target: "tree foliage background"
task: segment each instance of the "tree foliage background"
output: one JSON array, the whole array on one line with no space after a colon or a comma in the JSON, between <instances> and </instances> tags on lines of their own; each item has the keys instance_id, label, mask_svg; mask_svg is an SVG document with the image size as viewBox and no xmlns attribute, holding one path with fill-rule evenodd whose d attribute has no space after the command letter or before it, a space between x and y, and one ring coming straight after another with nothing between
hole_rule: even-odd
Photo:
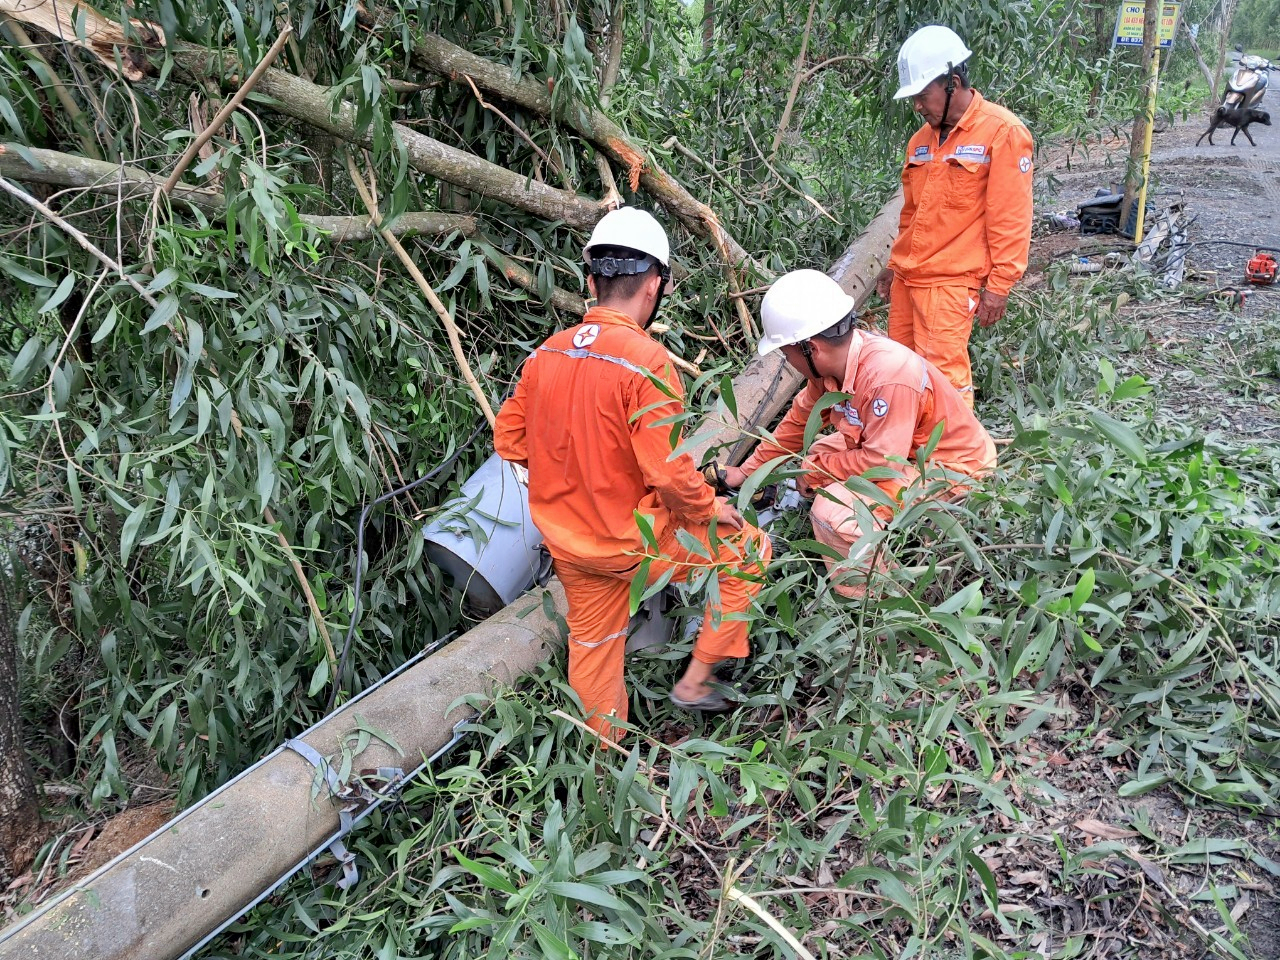
<instances>
[{"instance_id":1,"label":"tree foliage background","mask_svg":"<svg viewBox=\"0 0 1280 960\"><path fill-rule=\"evenodd\" d=\"M495 406L531 345L573 317L561 292L580 292L582 228L494 198L490 182L464 163L448 182L417 170L398 130L412 130L603 211L602 145L581 134L581 117L603 111L714 214L749 256L731 282L751 288L774 271L830 264L891 192L913 116L893 100L897 45L922 22L951 23L975 51L974 82L1024 117L1041 142L1078 135L1102 118L1131 113L1132 63L1109 52L1111 13L1099 5L1065 2L866 4L718 2L710 18L677 2L428 2L368 9L358 3L156 2L131 7L132 20L162 26L167 46L147 40L105 59L5 17L0 48L1 171L123 267L131 282L12 192L0 196L0 289L10 309L0 323L0 522L22 598L14 605L21 663L21 706L38 780L84 784L83 807L113 805L157 787L188 804L321 715L331 695L349 697L464 621L455 594L422 556L421 523L487 454L483 443L462 451L458 467L374 515L349 669L335 677L335 654L355 612L352 565L361 506L455 454L480 417L451 355L441 322L378 236L345 240L310 218L364 215L349 163L369 179L388 223L425 210L471 218L456 229L404 240L462 330L466 354ZM325 107L310 121L260 91L251 94L182 177L222 199L202 205L111 188L44 183L34 148L129 167L161 178L288 25L293 32L274 68L318 86ZM719 251L615 162L611 169L626 202L655 208L669 225L684 278L665 310L670 349L707 369L733 366L748 347ZM422 54L423 35L436 34L549 91L551 116L483 92ZM342 103L355 109L351 130L329 121Z\"/></svg>"}]
</instances>

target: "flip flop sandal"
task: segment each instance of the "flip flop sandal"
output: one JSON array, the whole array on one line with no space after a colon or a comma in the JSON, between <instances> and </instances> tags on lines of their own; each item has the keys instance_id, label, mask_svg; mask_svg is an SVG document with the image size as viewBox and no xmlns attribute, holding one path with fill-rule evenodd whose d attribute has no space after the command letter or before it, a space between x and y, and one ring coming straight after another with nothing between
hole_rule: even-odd
<instances>
[{"instance_id":1,"label":"flip flop sandal","mask_svg":"<svg viewBox=\"0 0 1280 960\"><path fill-rule=\"evenodd\" d=\"M669 694L670 701L685 710L700 712L725 712L733 709L738 706L738 702L730 699L717 690L713 690L699 699L693 700L686 700L678 696L673 689Z\"/></svg>"}]
</instances>

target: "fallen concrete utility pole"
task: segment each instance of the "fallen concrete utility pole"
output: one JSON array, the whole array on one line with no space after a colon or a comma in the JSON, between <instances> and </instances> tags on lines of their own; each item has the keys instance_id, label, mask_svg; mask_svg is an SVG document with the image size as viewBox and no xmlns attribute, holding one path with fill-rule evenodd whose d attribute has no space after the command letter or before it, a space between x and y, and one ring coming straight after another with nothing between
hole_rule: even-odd
<instances>
[{"instance_id":1,"label":"fallen concrete utility pole","mask_svg":"<svg viewBox=\"0 0 1280 960\"><path fill-rule=\"evenodd\" d=\"M567 614L563 590L554 578L548 585L555 617L545 611L541 588L530 592L437 652L347 704L297 739L299 745L282 747L0 936L0 960L167 960L184 955L243 912L317 850L342 837L344 809L351 801L332 795L324 773L306 755L333 762L349 750L358 729L385 731L405 751L402 755L376 738L349 762L352 770L415 766L450 742L455 724L471 712L455 705L464 695L487 695L536 668L560 643L558 619ZM832 270L853 296L864 299L885 260L900 200L898 194ZM735 380L742 424L769 424L790 399L798 380L785 378L771 357L752 362ZM737 429L727 426L712 443L733 442Z\"/></svg>"},{"instance_id":2,"label":"fallen concrete utility pole","mask_svg":"<svg viewBox=\"0 0 1280 960\"><path fill-rule=\"evenodd\" d=\"M310 761L294 749L284 747L182 814L4 934L0 942L0 959L143 960L178 957L246 908L257 896L339 832L343 802L333 799ZM352 769L415 767L451 740L454 725L473 711L453 705L464 696L489 693L497 686L510 684L536 667L560 643L558 626L545 612L536 591L517 601L420 663L344 707L298 739L328 761L341 757L358 727L384 731L404 749L404 756L375 738L352 762ZM554 581L549 587L556 612L566 610L562 589Z\"/></svg>"}]
</instances>

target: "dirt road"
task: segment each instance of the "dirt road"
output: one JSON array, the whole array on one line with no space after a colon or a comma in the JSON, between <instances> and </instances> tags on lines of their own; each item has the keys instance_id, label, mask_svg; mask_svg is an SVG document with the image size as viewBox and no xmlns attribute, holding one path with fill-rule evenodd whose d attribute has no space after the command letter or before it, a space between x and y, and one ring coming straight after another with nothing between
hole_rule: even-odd
<instances>
[{"instance_id":1,"label":"dirt road","mask_svg":"<svg viewBox=\"0 0 1280 960\"><path fill-rule=\"evenodd\" d=\"M1255 148L1241 135L1231 147L1229 129L1218 130L1215 146L1194 144L1207 125L1195 116L1154 138L1152 164L1153 200L1161 208L1180 195L1191 220L1187 279L1176 292L1154 289L1125 308L1124 314L1147 330L1148 347L1132 356L1128 372L1141 373L1161 389L1164 406L1197 428L1237 440L1280 439L1280 284L1268 287L1245 284L1244 269L1256 246L1280 247L1280 127L1252 126ZM1115 143L1042 162L1040 172L1046 186L1037 198L1038 209L1068 211L1098 189L1122 182L1127 145ZM1121 249L1115 238L1060 236L1041 239L1040 262L1102 247ZM1244 306L1232 308L1230 289L1244 292Z\"/></svg>"}]
</instances>

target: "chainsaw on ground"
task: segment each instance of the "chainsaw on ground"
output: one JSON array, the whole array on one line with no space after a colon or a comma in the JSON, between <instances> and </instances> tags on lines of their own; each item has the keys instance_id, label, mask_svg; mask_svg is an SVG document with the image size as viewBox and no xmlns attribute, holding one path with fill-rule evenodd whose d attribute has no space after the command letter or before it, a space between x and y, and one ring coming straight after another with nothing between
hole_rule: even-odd
<instances>
[{"instance_id":1,"label":"chainsaw on ground","mask_svg":"<svg viewBox=\"0 0 1280 960\"><path fill-rule=\"evenodd\" d=\"M1277 274L1277 261L1272 254L1258 249L1246 267L1246 278L1249 283L1260 285L1270 285L1275 281Z\"/></svg>"}]
</instances>

